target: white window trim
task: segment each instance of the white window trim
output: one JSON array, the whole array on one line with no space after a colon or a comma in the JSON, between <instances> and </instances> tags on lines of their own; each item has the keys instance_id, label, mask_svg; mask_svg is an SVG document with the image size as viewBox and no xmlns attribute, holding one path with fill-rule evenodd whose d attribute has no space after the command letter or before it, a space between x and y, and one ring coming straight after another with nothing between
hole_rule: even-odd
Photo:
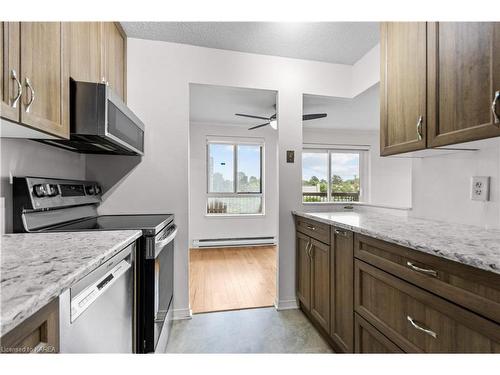
<instances>
[{"instance_id":1,"label":"white window trim","mask_svg":"<svg viewBox=\"0 0 500 375\"><path fill-rule=\"evenodd\" d=\"M205 217L221 218L225 217L229 218L233 217L244 218L261 217L266 215L265 184L265 142L263 138L243 137L209 136L207 136L205 162L206 166L205 171L206 190L205 203ZM234 146L233 153L234 192L229 192L219 193L209 192L209 174L208 170L209 166L209 144L226 144ZM255 145L261 147L261 193L237 193L238 186L237 175L238 170L237 155L237 145ZM233 213L208 213L208 199L214 197L251 197L253 196L257 196L261 197L262 205L262 212L258 213L241 213L237 214Z\"/></svg>"},{"instance_id":2,"label":"white window trim","mask_svg":"<svg viewBox=\"0 0 500 375\"><path fill-rule=\"evenodd\" d=\"M327 153L327 179L328 183L327 196L327 202L304 202L302 193L301 195L301 203L305 205L328 205L337 204L344 205L354 203L354 204L365 203L369 203L368 195L369 183L369 148L366 146L353 146L349 147L338 145L333 146L335 147L326 147L326 145L322 145L319 147L315 146L305 146L302 150L303 153ZM331 181L331 153L352 153L359 154L359 170L360 188L359 201L355 202L336 202L330 201L331 195L330 183ZM301 181L303 181L303 167L302 165Z\"/></svg>"}]
</instances>

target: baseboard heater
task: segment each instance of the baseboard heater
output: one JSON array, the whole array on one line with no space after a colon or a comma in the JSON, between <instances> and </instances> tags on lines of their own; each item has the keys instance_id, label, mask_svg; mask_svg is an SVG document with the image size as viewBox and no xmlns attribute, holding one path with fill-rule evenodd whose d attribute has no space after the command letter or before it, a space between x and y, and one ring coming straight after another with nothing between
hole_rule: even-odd
<instances>
[{"instance_id":1,"label":"baseboard heater","mask_svg":"<svg viewBox=\"0 0 500 375\"><path fill-rule=\"evenodd\" d=\"M208 247L214 247L237 246L241 246L264 245L275 245L275 237L248 237L246 238L227 238L209 239L205 239L193 240L193 247L199 248Z\"/></svg>"}]
</instances>

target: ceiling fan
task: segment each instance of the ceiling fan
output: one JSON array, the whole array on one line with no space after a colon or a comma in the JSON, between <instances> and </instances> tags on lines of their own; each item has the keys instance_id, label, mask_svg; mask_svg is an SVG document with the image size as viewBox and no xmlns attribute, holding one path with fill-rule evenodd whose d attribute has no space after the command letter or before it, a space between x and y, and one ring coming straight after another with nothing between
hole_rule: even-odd
<instances>
[{"instance_id":1,"label":"ceiling fan","mask_svg":"<svg viewBox=\"0 0 500 375\"><path fill-rule=\"evenodd\" d=\"M251 127L247 130L252 130L265 126L270 125L273 129L277 130L277 114L273 114L272 116L268 117L258 116L238 113L234 114L237 116L257 119L266 120L267 122L262 124ZM327 113L316 113L314 114L307 114L303 115L303 121L313 120L316 119L323 118L327 117Z\"/></svg>"}]
</instances>

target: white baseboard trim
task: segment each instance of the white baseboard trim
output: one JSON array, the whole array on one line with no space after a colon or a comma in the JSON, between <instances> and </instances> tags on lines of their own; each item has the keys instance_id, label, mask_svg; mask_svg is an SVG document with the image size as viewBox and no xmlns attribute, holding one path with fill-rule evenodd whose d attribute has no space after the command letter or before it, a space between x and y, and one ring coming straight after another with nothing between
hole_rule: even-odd
<instances>
[{"instance_id":1,"label":"white baseboard trim","mask_svg":"<svg viewBox=\"0 0 500 375\"><path fill-rule=\"evenodd\" d=\"M290 300L281 300L276 302L278 303L275 303L275 306L278 311L289 310L293 309L297 309L300 307L299 306L296 299L292 299Z\"/></svg>"},{"instance_id":2,"label":"white baseboard trim","mask_svg":"<svg viewBox=\"0 0 500 375\"><path fill-rule=\"evenodd\" d=\"M173 320L180 320L191 319L192 317L192 310L189 308L185 308L183 309L174 309L173 312Z\"/></svg>"}]
</instances>

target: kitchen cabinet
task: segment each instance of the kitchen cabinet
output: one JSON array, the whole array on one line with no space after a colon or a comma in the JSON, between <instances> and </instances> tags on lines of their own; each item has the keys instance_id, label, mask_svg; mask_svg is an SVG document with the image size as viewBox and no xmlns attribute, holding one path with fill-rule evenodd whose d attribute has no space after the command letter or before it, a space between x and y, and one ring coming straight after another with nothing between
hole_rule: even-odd
<instances>
[{"instance_id":1,"label":"kitchen cabinet","mask_svg":"<svg viewBox=\"0 0 500 375\"><path fill-rule=\"evenodd\" d=\"M428 147L434 147L493 137L500 135L500 103L495 104L499 99L500 91L500 23L488 22L432 22L427 25L428 35ZM496 115L491 108L496 105Z\"/></svg>"},{"instance_id":2,"label":"kitchen cabinet","mask_svg":"<svg viewBox=\"0 0 500 375\"><path fill-rule=\"evenodd\" d=\"M310 310L311 314L324 329L328 333L330 326L330 246L322 243L314 239L311 238L309 254L311 261L311 303Z\"/></svg>"},{"instance_id":3,"label":"kitchen cabinet","mask_svg":"<svg viewBox=\"0 0 500 375\"><path fill-rule=\"evenodd\" d=\"M446 259L442 257L415 250L296 215L295 220L297 244L297 293L301 309L336 352L353 353L500 353L500 275ZM324 284L325 274L329 277L329 287ZM330 227L330 235L325 234L325 226ZM329 310L325 306L324 301L329 301ZM321 238L329 243L322 242L317 238Z\"/></svg>"},{"instance_id":4,"label":"kitchen cabinet","mask_svg":"<svg viewBox=\"0 0 500 375\"><path fill-rule=\"evenodd\" d=\"M354 349L354 327L353 302L354 294L353 287L354 283L353 272L353 255L354 237L352 232L340 228L332 227L332 232L331 236L332 240L330 262L331 283L329 300L331 305L330 330L330 336L335 343L343 352L352 353Z\"/></svg>"},{"instance_id":5,"label":"kitchen cabinet","mask_svg":"<svg viewBox=\"0 0 500 375\"><path fill-rule=\"evenodd\" d=\"M381 24L381 76L380 87L381 115L380 136L382 156L390 155L446 146L493 137L500 136L500 23L490 22L437 22L423 23L390 22Z\"/></svg>"},{"instance_id":6,"label":"kitchen cabinet","mask_svg":"<svg viewBox=\"0 0 500 375\"><path fill-rule=\"evenodd\" d=\"M98 82L104 77L103 70L104 67L102 27L102 23L98 22L67 22L66 24L69 34L70 66L70 77L77 81Z\"/></svg>"},{"instance_id":7,"label":"kitchen cabinet","mask_svg":"<svg viewBox=\"0 0 500 375\"><path fill-rule=\"evenodd\" d=\"M12 121L18 122L20 114L19 110L22 90L20 79L20 22L1 22L0 31L0 41L1 45L0 52L0 112L2 117Z\"/></svg>"},{"instance_id":8,"label":"kitchen cabinet","mask_svg":"<svg viewBox=\"0 0 500 375\"><path fill-rule=\"evenodd\" d=\"M55 353L59 352L59 300L56 298L50 302L15 328L4 335L0 339L0 344L1 352L6 353Z\"/></svg>"},{"instance_id":9,"label":"kitchen cabinet","mask_svg":"<svg viewBox=\"0 0 500 375\"><path fill-rule=\"evenodd\" d=\"M425 22L390 22L381 24L380 44L381 54L380 92L380 124L381 152L382 156L425 149L426 145L426 63L427 30Z\"/></svg>"},{"instance_id":10,"label":"kitchen cabinet","mask_svg":"<svg viewBox=\"0 0 500 375\"><path fill-rule=\"evenodd\" d=\"M67 38L68 34L64 23L56 22L21 22L21 76L23 87L23 93L21 105L21 123L46 132L64 138L69 138L69 59Z\"/></svg>"},{"instance_id":11,"label":"kitchen cabinet","mask_svg":"<svg viewBox=\"0 0 500 375\"><path fill-rule=\"evenodd\" d=\"M415 353L500 353L500 326L495 323L402 280L359 260L355 260L355 309L357 313L370 323L399 347L406 352Z\"/></svg>"},{"instance_id":12,"label":"kitchen cabinet","mask_svg":"<svg viewBox=\"0 0 500 375\"><path fill-rule=\"evenodd\" d=\"M124 32L119 24L111 22L102 23L103 33L104 65L104 73L102 79L108 83L114 92L120 96L126 102L126 40Z\"/></svg>"},{"instance_id":13,"label":"kitchen cabinet","mask_svg":"<svg viewBox=\"0 0 500 375\"><path fill-rule=\"evenodd\" d=\"M310 310L311 298L311 260L308 253L310 244L310 238L302 233L297 232L296 237L297 261L297 295L300 301L307 310Z\"/></svg>"}]
</instances>

